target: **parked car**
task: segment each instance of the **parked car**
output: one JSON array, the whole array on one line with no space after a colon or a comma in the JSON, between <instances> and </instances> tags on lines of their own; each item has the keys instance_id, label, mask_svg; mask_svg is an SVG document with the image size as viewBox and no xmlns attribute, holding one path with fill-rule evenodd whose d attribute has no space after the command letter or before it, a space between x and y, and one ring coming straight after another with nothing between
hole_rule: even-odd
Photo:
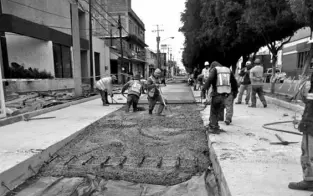
<instances>
[{"instance_id":1,"label":"parked car","mask_svg":"<svg viewBox=\"0 0 313 196\"><path fill-rule=\"evenodd\" d=\"M275 82L278 83L283 83L286 77L286 73L285 72L281 72L281 70L277 68L276 67L275 76ZM273 74L272 68L268 68L266 71L265 75L264 73L265 81L266 83L270 83L272 76L272 72Z\"/></svg>"}]
</instances>

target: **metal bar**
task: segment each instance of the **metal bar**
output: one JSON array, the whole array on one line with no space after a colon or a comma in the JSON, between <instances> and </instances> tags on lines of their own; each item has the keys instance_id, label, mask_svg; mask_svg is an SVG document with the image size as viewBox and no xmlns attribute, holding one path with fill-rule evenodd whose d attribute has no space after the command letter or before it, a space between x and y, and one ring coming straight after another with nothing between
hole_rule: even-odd
<instances>
[{"instance_id":1,"label":"metal bar","mask_svg":"<svg viewBox=\"0 0 313 196\"><path fill-rule=\"evenodd\" d=\"M57 118L55 117L42 117L40 118L24 118L24 121L39 120L50 119Z\"/></svg>"},{"instance_id":2,"label":"metal bar","mask_svg":"<svg viewBox=\"0 0 313 196\"><path fill-rule=\"evenodd\" d=\"M6 185L4 182L1 182L1 186L5 187L9 192L13 191L7 186Z\"/></svg>"},{"instance_id":3,"label":"metal bar","mask_svg":"<svg viewBox=\"0 0 313 196\"><path fill-rule=\"evenodd\" d=\"M63 164L66 165L72 161L72 160L76 158L77 159L78 159L76 155L74 156L72 156L68 161Z\"/></svg>"},{"instance_id":4,"label":"metal bar","mask_svg":"<svg viewBox=\"0 0 313 196\"><path fill-rule=\"evenodd\" d=\"M35 172L35 171L30 164L28 167L28 171L29 170L33 172L33 174L37 174L37 172Z\"/></svg>"},{"instance_id":5,"label":"metal bar","mask_svg":"<svg viewBox=\"0 0 313 196\"><path fill-rule=\"evenodd\" d=\"M120 167L124 167L123 166L126 162L127 161L127 157L125 155L124 158L122 160L119 164Z\"/></svg>"},{"instance_id":6,"label":"metal bar","mask_svg":"<svg viewBox=\"0 0 313 196\"><path fill-rule=\"evenodd\" d=\"M82 165L85 165L90 161L96 158L93 156L92 155L89 159L82 163Z\"/></svg>"},{"instance_id":7,"label":"metal bar","mask_svg":"<svg viewBox=\"0 0 313 196\"><path fill-rule=\"evenodd\" d=\"M141 160L138 164L138 167L141 167L143 164L146 158L144 155Z\"/></svg>"},{"instance_id":8,"label":"metal bar","mask_svg":"<svg viewBox=\"0 0 313 196\"><path fill-rule=\"evenodd\" d=\"M181 158L179 157L178 156L175 164L175 167L178 168L181 166Z\"/></svg>"},{"instance_id":9,"label":"metal bar","mask_svg":"<svg viewBox=\"0 0 313 196\"><path fill-rule=\"evenodd\" d=\"M162 166L163 161L163 157L160 157L157 164L157 168L161 168Z\"/></svg>"},{"instance_id":10,"label":"metal bar","mask_svg":"<svg viewBox=\"0 0 313 196\"><path fill-rule=\"evenodd\" d=\"M49 161L46 161L43 163L48 164L49 164L57 158L61 156L57 154L56 155L56 156L51 158ZM51 156L50 155L50 157L51 157Z\"/></svg>"}]
</instances>

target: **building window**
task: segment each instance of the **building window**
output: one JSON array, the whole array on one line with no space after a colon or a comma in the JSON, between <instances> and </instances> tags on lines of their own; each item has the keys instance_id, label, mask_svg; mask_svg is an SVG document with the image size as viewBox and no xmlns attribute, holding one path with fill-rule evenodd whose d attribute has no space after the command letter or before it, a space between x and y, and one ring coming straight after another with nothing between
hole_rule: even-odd
<instances>
[{"instance_id":1,"label":"building window","mask_svg":"<svg viewBox=\"0 0 313 196\"><path fill-rule=\"evenodd\" d=\"M55 78L73 78L72 69L71 52L70 47L65 46L58 44L53 44L54 65L55 69Z\"/></svg>"},{"instance_id":2,"label":"building window","mask_svg":"<svg viewBox=\"0 0 313 196\"><path fill-rule=\"evenodd\" d=\"M304 68L305 63L307 55L309 55L309 51L305 52L302 52L298 53L298 68ZM313 58L311 61L310 67L312 70L313 66Z\"/></svg>"}]
</instances>

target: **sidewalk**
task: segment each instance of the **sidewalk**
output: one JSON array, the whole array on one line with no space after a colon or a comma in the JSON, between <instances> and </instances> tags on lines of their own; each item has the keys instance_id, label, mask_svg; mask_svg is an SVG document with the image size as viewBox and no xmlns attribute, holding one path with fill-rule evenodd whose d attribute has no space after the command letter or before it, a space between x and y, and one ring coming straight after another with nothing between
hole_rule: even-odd
<instances>
[{"instance_id":1,"label":"sidewalk","mask_svg":"<svg viewBox=\"0 0 313 196\"><path fill-rule=\"evenodd\" d=\"M9 125L0 128L0 181L6 180L10 177L12 180L19 181L26 177L25 175L21 177L21 172L27 167L22 164L28 162L31 165L38 161L42 161L43 157L48 156L40 152L49 148L53 147L52 151L48 154L52 154L66 143L63 142L79 133L79 131L108 114L122 107L122 105L114 105L107 107L103 107L100 98L95 100L76 105L35 117L35 118L48 117L57 117L52 119L41 120L23 121ZM15 175L15 178L10 175ZM12 184L16 184L13 181Z\"/></svg>"},{"instance_id":2,"label":"sidewalk","mask_svg":"<svg viewBox=\"0 0 313 196\"><path fill-rule=\"evenodd\" d=\"M247 107L247 105L235 105L233 121L232 125L227 126L222 122L220 122L221 128L227 132L219 135L210 135L210 143L213 147L218 160L215 164L219 164L223 173L231 195L236 196L240 195L245 196L251 195L256 196L275 196L279 195L290 196L308 196L311 192L294 191L287 188L289 182L302 180L302 172L300 163L301 147L301 136L294 135L267 130L261 127L263 124L278 121L285 121L292 120L294 112L289 110L283 109L269 103L268 108L264 109L258 104L259 108L252 109ZM279 142L275 135L276 133L285 140L299 143L287 146L275 145L270 145L270 142ZM202 113L205 125L209 124L210 107L208 106ZM294 129L292 124L275 125L276 128L284 129L290 131L299 132ZM195 92L196 97L200 96L199 91ZM283 118L284 114L289 115Z\"/></svg>"}]
</instances>

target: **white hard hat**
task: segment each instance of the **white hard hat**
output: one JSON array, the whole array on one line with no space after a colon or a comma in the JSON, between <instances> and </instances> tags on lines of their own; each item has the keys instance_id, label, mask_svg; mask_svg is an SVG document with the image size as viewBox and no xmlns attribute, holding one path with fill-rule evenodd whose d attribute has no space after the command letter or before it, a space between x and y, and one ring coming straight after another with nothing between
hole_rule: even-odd
<instances>
[{"instance_id":1,"label":"white hard hat","mask_svg":"<svg viewBox=\"0 0 313 196\"><path fill-rule=\"evenodd\" d=\"M251 61L247 61L246 63L246 67L248 65L251 65Z\"/></svg>"},{"instance_id":2,"label":"white hard hat","mask_svg":"<svg viewBox=\"0 0 313 196\"><path fill-rule=\"evenodd\" d=\"M206 66L210 65L208 61L206 61L204 65Z\"/></svg>"}]
</instances>

